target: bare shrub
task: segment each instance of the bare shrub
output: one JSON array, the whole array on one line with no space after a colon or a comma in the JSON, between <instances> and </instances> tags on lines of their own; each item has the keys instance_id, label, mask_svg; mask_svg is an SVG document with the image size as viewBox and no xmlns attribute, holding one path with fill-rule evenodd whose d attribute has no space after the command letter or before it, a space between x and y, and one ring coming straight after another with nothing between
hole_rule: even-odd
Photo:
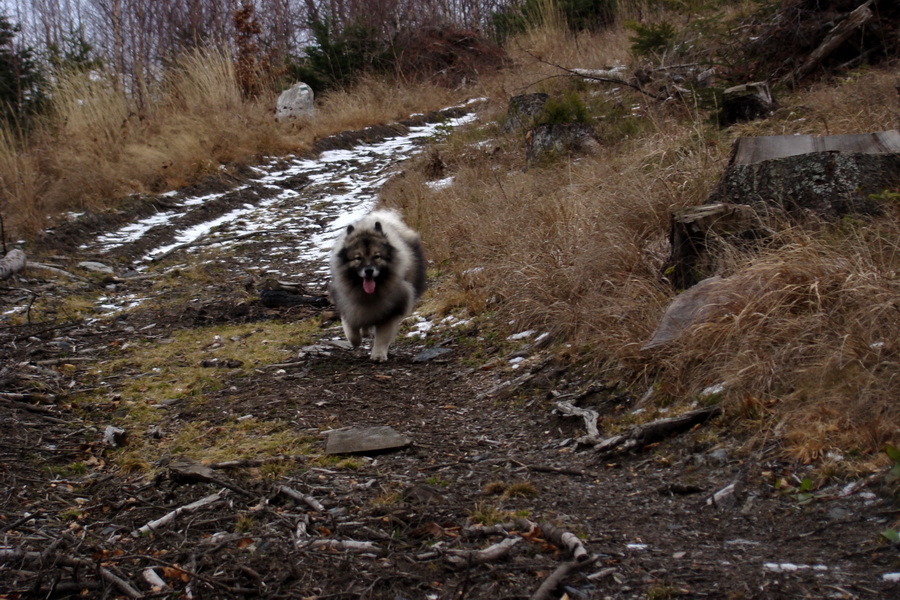
<instances>
[{"instance_id":1,"label":"bare shrub","mask_svg":"<svg viewBox=\"0 0 900 600\"><path fill-rule=\"evenodd\" d=\"M428 81L437 85L455 87L465 83L474 81L482 74L490 72L504 66L507 62L503 49L480 36L474 31L443 27L430 27L405 32L397 39L396 46L401 54L395 59L395 67L400 77L412 81Z\"/></svg>"}]
</instances>

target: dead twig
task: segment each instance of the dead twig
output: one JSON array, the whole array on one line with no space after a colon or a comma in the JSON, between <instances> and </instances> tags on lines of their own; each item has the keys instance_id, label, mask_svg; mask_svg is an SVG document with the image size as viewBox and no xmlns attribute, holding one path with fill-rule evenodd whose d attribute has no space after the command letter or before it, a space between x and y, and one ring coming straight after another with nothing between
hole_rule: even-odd
<instances>
[{"instance_id":1,"label":"dead twig","mask_svg":"<svg viewBox=\"0 0 900 600\"><path fill-rule=\"evenodd\" d=\"M132 532L132 537L139 537L158 530L165 527L175 521L179 516L192 513L204 507L215 505L221 501L228 492L224 489L216 493L200 499L192 503L179 507L160 518L150 522Z\"/></svg>"},{"instance_id":2,"label":"dead twig","mask_svg":"<svg viewBox=\"0 0 900 600\"><path fill-rule=\"evenodd\" d=\"M491 562L498 560L506 556L516 544L522 541L522 537L517 536L507 538L482 550L454 550L448 551L449 556L445 559L452 567L459 568Z\"/></svg>"},{"instance_id":3,"label":"dead twig","mask_svg":"<svg viewBox=\"0 0 900 600\"><path fill-rule=\"evenodd\" d=\"M311 496L302 494L302 493L286 486L279 486L277 491L281 494L299 502L306 504L318 512L324 513L326 510L324 506Z\"/></svg>"},{"instance_id":4,"label":"dead twig","mask_svg":"<svg viewBox=\"0 0 900 600\"><path fill-rule=\"evenodd\" d=\"M40 552L18 550L14 549L0 549L0 564L18 561L39 568L44 565L48 564L72 567L83 567L87 569L96 569L98 576L104 581L116 588L121 594L134 599L140 598L144 595L128 581L116 575L96 562L76 557L58 554L51 554L47 556Z\"/></svg>"}]
</instances>

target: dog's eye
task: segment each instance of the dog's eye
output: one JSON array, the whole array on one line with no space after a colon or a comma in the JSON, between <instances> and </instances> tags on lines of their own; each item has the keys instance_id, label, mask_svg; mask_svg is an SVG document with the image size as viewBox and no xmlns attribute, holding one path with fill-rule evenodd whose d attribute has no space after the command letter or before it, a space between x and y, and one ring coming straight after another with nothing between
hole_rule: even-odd
<instances>
[{"instance_id":1,"label":"dog's eye","mask_svg":"<svg viewBox=\"0 0 900 600\"><path fill-rule=\"evenodd\" d=\"M373 258L376 260L380 260L382 258L380 254L378 253L376 253Z\"/></svg>"}]
</instances>

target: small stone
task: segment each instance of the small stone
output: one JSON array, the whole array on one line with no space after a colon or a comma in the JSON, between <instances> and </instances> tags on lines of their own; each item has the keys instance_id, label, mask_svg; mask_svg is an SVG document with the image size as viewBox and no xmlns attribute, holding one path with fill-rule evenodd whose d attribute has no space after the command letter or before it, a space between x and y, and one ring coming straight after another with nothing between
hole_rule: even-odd
<instances>
[{"instance_id":1,"label":"small stone","mask_svg":"<svg viewBox=\"0 0 900 600\"><path fill-rule=\"evenodd\" d=\"M113 274L114 270L110 267L102 263L89 261L78 262L77 266L86 270L100 273Z\"/></svg>"},{"instance_id":2,"label":"small stone","mask_svg":"<svg viewBox=\"0 0 900 600\"><path fill-rule=\"evenodd\" d=\"M708 457L711 463L720 466L726 465L729 461L729 457L728 452L724 448L720 448L708 453Z\"/></svg>"},{"instance_id":3,"label":"small stone","mask_svg":"<svg viewBox=\"0 0 900 600\"><path fill-rule=\"evenodd\" d=\"M104 443L109 446L116 448L125 445L127 442L127 433L125 429L112 426L107 426L104 432Z\"/></svg>"}]
</instances>

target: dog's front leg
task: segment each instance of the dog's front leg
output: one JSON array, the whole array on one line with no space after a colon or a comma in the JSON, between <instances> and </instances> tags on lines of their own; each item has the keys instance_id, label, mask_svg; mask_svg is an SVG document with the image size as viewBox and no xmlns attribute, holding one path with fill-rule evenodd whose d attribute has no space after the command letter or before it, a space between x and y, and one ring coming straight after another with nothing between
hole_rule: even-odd
<instances>
[{"instance_id":1,"label":"dog's front leg","mask_svg":"<svg viewBox=\"0 0 900 600\"><path fill-rule=\"evenodd\" d=\"M362 339L361 331L359 327L355 327L350 325L347 320L342 319L342 326L346 337L354 348L360 346Z\"/></svg>"},{"instance_id":2,"label":"dog's front leg","mask_svg":"<svg viewBox=\"0 0 900 600\"><path fill-rule=\"evenodd\" d=\"M376 326L373 344L370 358L375 361L382 362L387 360L388 348L395 338L403 321L403 317L399 317Z\"/></svg>"}]
</instances>

